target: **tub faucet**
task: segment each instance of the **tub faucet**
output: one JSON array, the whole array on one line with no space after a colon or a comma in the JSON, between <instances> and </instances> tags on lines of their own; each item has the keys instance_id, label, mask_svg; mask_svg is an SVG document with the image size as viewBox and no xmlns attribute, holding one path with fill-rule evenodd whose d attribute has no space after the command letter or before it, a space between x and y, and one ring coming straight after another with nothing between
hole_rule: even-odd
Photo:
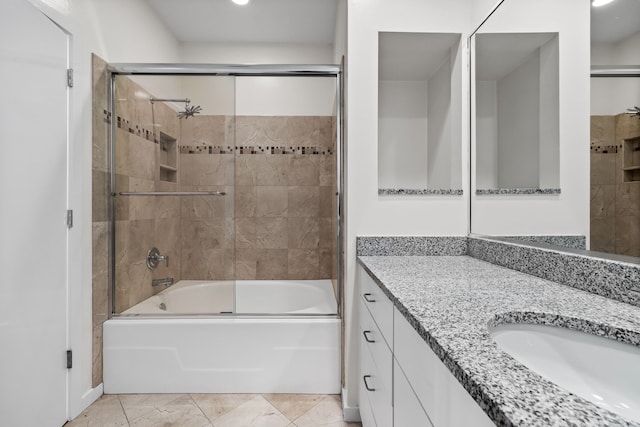
<instances>
[{"instance_id":1,"label":"tub faucet","mask_svg":"<svg viewBox=\"0 0 640 427\"><path fill-rule=\"evenodd\" d=\"M168 287L172 285L174 282L174 278L170 277L165 278L157 279L152 279L152 286L164 286Z\"/></svg>"}]
</instances>

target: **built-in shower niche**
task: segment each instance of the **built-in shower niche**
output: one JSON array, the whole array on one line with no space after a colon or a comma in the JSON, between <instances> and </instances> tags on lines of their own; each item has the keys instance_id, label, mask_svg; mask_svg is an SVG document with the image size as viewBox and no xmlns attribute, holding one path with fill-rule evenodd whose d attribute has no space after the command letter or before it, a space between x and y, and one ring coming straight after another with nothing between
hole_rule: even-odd
<instances>
[{"instance_id":1,"label":"built-in shower niche","mask_svg":"<svg viewBox=\"0 0 640 427\"><path fill-rule=\"evenodd\" d=\"M559 56L558 33L484 33L474 36L475 64L475 98L476 186L477 190L506 189L557 189L559 185Z\"/></svg>"},{"instance_id":2,"label":"built-in shower niche","mask_svg":"<svg viewBox=\"0 0 640 427\"><path fill-rule=\"evenodd\" d=\"M378 92L378 182L379 194L446 194L452 190L454 195L461 192L461 180L462 78L460 45L461 35L457 33L414 33L380 32L379 37Z\"/></svg>"},{"instance_id":3,"label":"built-in shower niche","mask_svg":"<svg viewBox=\"0 0 640 427\"><path fill-rule=\"evenodd\" d=\"M177 171L178 173L177 164L177 140L161 131L160 133L159 172L159 177L160 181L175 183L177 183Z\"/></svg>"},{"instance_id":4,"label":"built-in shower niche","mask_svg":"<svg viewBox=\"0 0 640 427\"><path fill-rule=\"evenodd\" d=\"M640 136L635 137L624 140L623 155L624 156L623 161L624 162L623 171L624 182L640 182Z\"/></svg>"}]
</instances>

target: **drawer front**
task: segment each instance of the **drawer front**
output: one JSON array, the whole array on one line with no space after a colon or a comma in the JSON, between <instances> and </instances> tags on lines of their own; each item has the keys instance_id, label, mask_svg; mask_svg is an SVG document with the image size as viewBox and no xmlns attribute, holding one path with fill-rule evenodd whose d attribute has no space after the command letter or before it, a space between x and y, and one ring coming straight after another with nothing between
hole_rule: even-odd
<instances>
[{"instance_id":1,"label":"drawer front","mask_svg":"<svg viewBox=\"0 0 640 427\"><path fill-rule=\"evenodd\" d=\"M389 347L393 348L393 304L361 266L360 269L360 296L366 307L371 314L373 318Z\"/></svg>"},{"instance_id":2,"label":"drawer front","mask_svg":"<svg viewBox=\"0 0 640 427\"><path fill-rule=\"evenodd\" d=\"M391 426L393 414L392 407L392 389L393 385L392 370L393 359L391 351L366 307L361 301L360 312L360 349L361 371L360 379L361 383L361 401L363 393L367 396L377 426Z\"/></svg>"},{"instance_id":3,"label":"drawer front","mask_svg":"<svg viewBox=\"0 0 640 427\"><path fill-rule=\"evenodd\" d=\"M359 407L360 415L363 427L376 427L377 425L373 414L372 407L373 392L368 390L367 386L372 387L371 380L366 384L363 378L367 375L373 376L375 370L371 356L367 349L361 346L359 385Z\"/></svg>"},{"instance_id":4,"label":"drawer front","mask_svg":"<svg viewBox=\"0 0 640 427\"><path fill-rule=\"evenodd\" d=\"M395 365L394 370L394 427L413 427L417 426L426 427L433 427L430 420L419 401L404 374L395 361Z\"/></svg>"},{"instance_id":5,"label":"drawer front","mask_svg":"<svg viewBox=\"0 0 640 427\"><path fill-rule=\"evenodd\" d=\"M411 326L401 313L394 310L394 356L402 373L408 377L417 398L428 415L434 427L479 426L494 426L494 424L426 343Z\"/></svg>"}]
</instances>

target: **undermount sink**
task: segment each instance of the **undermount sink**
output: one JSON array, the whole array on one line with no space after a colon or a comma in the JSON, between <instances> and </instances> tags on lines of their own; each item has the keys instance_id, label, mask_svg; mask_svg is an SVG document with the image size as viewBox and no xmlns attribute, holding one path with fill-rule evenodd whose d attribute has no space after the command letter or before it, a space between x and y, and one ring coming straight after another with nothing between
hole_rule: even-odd
<instances>
[{"instance_id":1,"label":"undermount sink","mask_svg":"<svg viewBox=\"0 0 640 427\"><path fill-rule=\"evenodd\" d=\"M585 333L560 327L541 325L515 323L490 327L490 335L499 348L533 371L568 391L633 421L640 422L640 347Z\"/></svg>"}]
</instances>

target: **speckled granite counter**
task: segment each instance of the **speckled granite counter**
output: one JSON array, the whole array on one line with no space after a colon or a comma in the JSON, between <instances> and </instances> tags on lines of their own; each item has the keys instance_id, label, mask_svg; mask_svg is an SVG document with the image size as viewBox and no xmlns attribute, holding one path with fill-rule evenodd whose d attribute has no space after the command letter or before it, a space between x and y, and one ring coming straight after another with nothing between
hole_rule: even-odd
<instances>
[{"instance_id":1,"label":"speckled granite counter","mask_svg":"<svg viewBox=\"0 0 640 427\"><path fill-rule=\"evenodd\" d=\"M392 256L361 256L358 261L370 274L399 310L482 408L498 426L640 426L568 392L534 373L500 350L488 335L488 324L518 322L551 324L581 330L640 345L640 308L481 261L467 256Z\"/></svg>"}]
</instances>

